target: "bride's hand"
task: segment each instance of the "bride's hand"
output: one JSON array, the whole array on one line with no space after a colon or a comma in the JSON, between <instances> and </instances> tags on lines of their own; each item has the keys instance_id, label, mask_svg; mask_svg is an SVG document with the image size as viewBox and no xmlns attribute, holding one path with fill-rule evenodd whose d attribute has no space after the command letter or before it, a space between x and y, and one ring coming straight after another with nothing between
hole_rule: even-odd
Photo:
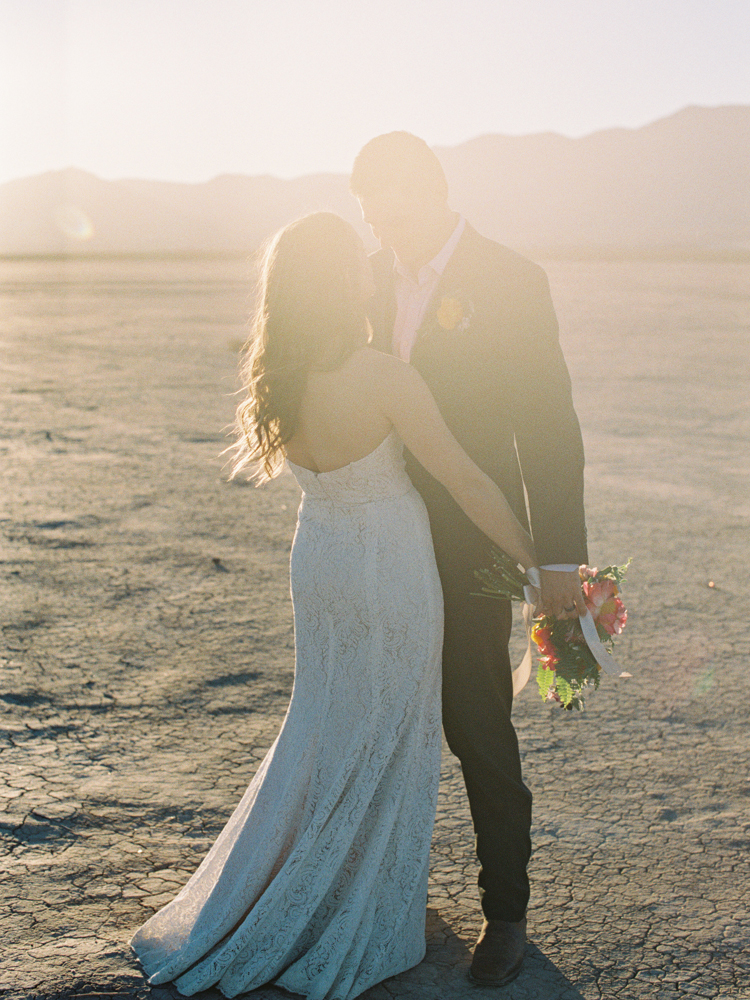
<instances>
[{"instance_id":1,"label":"bride's hand","mask_svg":"<svg viewBox=\"0 0 750 1000\"><path fill-rule=\"evenodd\" d=\"M560 620L572 619L586 614L586 607L583 596L578 570L570 571L549 570L541 569L541 601L537 609L538 613Z\"/></svg>"}]
</instances>

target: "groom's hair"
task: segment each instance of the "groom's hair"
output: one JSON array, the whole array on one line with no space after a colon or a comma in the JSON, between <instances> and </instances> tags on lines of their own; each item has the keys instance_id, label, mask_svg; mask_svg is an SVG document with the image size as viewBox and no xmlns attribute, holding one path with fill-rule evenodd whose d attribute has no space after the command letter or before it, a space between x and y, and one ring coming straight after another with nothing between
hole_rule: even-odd
<instances>
[{"instance_id":1,"label":"groom's hair","mask_svg":"<svg viewBox=\"0 0 750 1000\"><path fill-rule=\"evenodd\" d=\"M407 192L423 193L427 190L439 197L447 198L448 186L444 171L437 157L425 141L410 133L400 130L375 137L361 149L355 160L350 180L350 188L355 197L373 195L393 186Z\"/></svg>"}]
</instances>

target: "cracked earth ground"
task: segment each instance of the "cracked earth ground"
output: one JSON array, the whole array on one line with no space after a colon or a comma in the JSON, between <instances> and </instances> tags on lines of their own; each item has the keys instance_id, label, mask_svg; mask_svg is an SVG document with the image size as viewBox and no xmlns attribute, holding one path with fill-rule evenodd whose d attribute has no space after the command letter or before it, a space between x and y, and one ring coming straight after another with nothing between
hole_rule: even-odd
<instances>
[{"instance_id":1,"label":"cracked earth ground","mask_svg":"<svg viewBox=\"0 0 750 1000\"><path fill-rule=\"evenodd\" d=\"M287 563L298 493L288 475L260 490L225 483L219 456L233 408L236 361L249 296L244 263L47 262L1 262L2 418L2 596L0 804L1 992L2 1000L174 997L170 988L147 988L125 945L130 933L185 882L219 831L277 731L291 690L293 658ZM427 959L419 967L368 992L365 1000L555 1000L750 999L750 772L748 768L750 497L748 351L750 264L551 262L548 266L587 449L587 495L592 563L633 560L625 596L632 616L617 649L632 681L605 681L581 716L548 709L530 683L515 706L527 781L535 795L529 947L523 974L505 991L472 987L465 976L480 922L468 811L456 762L446 750L430 886ZM279 1000L288 994L266 987L252 997Z\"/></svg>"}]
</instances>

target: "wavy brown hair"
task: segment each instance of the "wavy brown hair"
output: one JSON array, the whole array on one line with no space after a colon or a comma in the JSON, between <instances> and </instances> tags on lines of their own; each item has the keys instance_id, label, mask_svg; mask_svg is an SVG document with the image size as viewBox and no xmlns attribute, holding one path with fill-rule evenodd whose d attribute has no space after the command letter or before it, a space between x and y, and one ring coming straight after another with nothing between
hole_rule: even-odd
<instances>
[{"instance_id":1,"label":"wavy brown hair","mask_svg":"<svg viewBox=\"0 0 750 1000\"><path fill-rule=\"evenodd\" d=\"M297 430L300 404L310 370L334 370L369 339L369 327L361 295L361 242L354 229L339 216L321 211L291 223L272 238L263 256L256 309L249 338L242 351L241 376L246 395L237 408L235 426L237 432L231 478L246 469L260 484L276 476L284 463L284 447Z\"/></svg>"}]
</instances>

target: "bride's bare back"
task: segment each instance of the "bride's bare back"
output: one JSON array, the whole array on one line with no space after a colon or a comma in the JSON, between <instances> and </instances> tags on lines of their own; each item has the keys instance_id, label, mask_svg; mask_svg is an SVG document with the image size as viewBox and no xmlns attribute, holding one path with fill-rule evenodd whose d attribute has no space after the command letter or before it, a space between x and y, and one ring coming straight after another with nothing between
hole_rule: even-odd
<instances>
[{"instance_id":1,"label":"bride's bare back","mask_svg":"<svg viewBox=\"0 0 750 1000\"><path fill-rule=\"evenodd\" d=\"M364 458L376 448L394 427L406 446L429 472L444 485L467 514L493 541L526 567L535 565L534 545L513 514L498 486L477 467L457 442L446 425L428 388L415 369L396 358L366 347L358 350L338 369L330 372L311 372L301 402L298 430L285 447L286 456L294 464L316 472L329 472Z\"/></svg>"},{"instance_id":2,"label":"bride's bare back","mask_svg":"<svg viewBox=\"0 0 750 1000\"><path fill-rule=\"evenodd\" d=\"M286 454L291 462L317 472L328 472L347 465L364 457L374 450L391 430L393 423L385 413L377 392L379 368L377 352L366 347L355 352L340 368L329 372L311 371L301 403L298 430L285 447Z\"/></svg>"}]
</instances>

